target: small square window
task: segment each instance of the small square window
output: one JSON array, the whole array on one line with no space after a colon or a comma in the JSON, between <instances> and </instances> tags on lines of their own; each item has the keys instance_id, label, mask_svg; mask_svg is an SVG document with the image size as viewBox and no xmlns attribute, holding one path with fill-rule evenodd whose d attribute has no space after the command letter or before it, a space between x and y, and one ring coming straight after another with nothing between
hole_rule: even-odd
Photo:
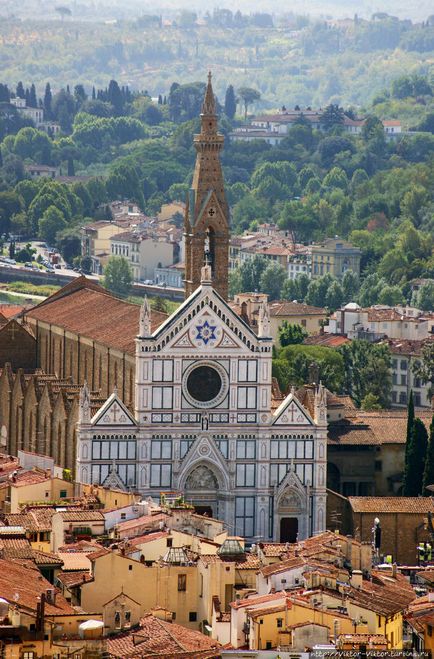
<instances>
[{"instance_id":1,"label":"small square window","mask_svg":"<svg viewBox=\"0 0 434 659\"><path fill-rule=\"evenodd\" d=\"M132 565L129 565L129 570L132 571L133 567Z\"/></svg>"},{"instance_id":2,"label":"small square window","mask_svg":"<svg viewBox=\"0 0 434 659\"><path fill-rule=\"evenodd\" d=\"M67 491L65 490L60 490L60 498L66 498L67 496Z\"/></svg>"},{"instance_id":3,"label":"small square window","mask_svg":"<svg viewBox=\"0 0 434 659\"><path fill-rule=\"evenodd\" d=\"M197 621L197 612L189 612L189 620L190 622L194 622Z\"/></svg>"}]
</instances>

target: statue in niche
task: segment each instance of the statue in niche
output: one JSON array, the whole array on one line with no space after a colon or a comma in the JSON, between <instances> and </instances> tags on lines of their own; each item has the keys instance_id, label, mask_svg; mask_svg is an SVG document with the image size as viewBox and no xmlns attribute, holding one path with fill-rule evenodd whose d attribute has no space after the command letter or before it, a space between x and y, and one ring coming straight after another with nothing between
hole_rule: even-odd
<instances>
[{"instance_id":1,"label":"statue in niche","mask_svg":"<svg viewBox=\"0 0 434 659\"><path fill-rule=\"evenodd\" d=\"M201 489L214 490L218 489L218 483L216 477L210 469L204 465L201 465L192 470L192 471L187 478L185 485L185 490L199 490Z\"/></svg>"},{"instance_id":2,"label":"statue in niche","mask_svg":"<svg viewBox=\"0 0 434 659\"><path fill-rule=\"evenodd\" d=\"M202 430L204 431L208 430L209 424L209 420L208 415L206 412L202 414L201 422L202 424Z\"/></svg>"}]
</instances>

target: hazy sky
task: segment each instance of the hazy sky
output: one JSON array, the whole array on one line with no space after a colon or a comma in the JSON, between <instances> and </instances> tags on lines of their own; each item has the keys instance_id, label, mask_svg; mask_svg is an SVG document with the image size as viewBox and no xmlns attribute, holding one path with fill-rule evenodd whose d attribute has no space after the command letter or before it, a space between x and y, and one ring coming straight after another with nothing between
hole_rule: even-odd
<instances>
[{"instance_id":1,"label":"hazy sky","mask_svg":"<svg viewBox=\"0 0 434 659\"><path fill-rule=\"evenodd\" d=\"M285 0L61 0L19 0L0 0L0 15L14 15L20 17L39 19L43 17L56 17L55 8L60 4L70 8L74 17L93 20L113 18L134 19L139 15L160 13L169 17L178 14L180 9L193 10L202 15L207 11L211 11L216 7L225 7L234 11L239 10L245 13L262 11L272 13L280 13L291 12L316 16L346 17L353 18L356 13L362 18L369 18L376 12L385 12L403 18L408 18L414 21L425 20L429 15L434 14L434 0L293 0L289 2Z\"/></svg>"}]
</instances>

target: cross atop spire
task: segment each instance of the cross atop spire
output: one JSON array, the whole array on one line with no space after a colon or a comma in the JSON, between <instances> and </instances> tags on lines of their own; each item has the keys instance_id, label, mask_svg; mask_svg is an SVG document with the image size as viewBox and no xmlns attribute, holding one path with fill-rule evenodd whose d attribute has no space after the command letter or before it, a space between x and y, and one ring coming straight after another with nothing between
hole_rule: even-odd
<instances>
[{"instance_id":1,"label":"cross atop spire","mask_svg":"<svg viewBox=\"0 0 434 659\"><path fill-rule=\"evenodd\" d=\"M212 74L210 70L208 73L208 81L202 106L202 115L216 115L216 106L215 99L212 86Z\"/></svg>"}]
</instances>

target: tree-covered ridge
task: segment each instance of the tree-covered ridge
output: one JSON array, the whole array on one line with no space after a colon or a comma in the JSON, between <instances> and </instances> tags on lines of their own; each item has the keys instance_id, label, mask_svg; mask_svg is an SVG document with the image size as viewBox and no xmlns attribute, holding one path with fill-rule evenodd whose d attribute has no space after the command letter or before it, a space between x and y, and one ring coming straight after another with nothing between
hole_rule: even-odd
<instances>
[{"instance_id":1,"label":"tree-covered ridge","mask_svg":"<svg viewBox=\"0 0 434 659\"><path fill-rule=\"evenodd\" d=\"M4 80L11 83L17 80L31 80L40 86L50 79L56 92L63 84L67 77L88 87L94 84L104 87L113 77L135 89L148 89L153 96L163 93L174 79L182 83L203 78L206 67L218 71L221 81L231 80L234 86L256 88L272 107L293 101L303 105L323 106L331 102L364 106L380 91L404 71L426 74L431 65L434 48L434 30L432 17L419 24L399 20L387 15L375 15L372 20L322 21L294 15L274 16L259 13L250 15L224 10L218 10L198 17L192 12L183 12L166 23L159 14L145 15L138 19L120 20L114 24L80 22L81 16L73 15L63 22L1 20L0 25L0 58ZM226 83L217 81L216 92L223 99Z\"/></svg>"}]
</instances>

